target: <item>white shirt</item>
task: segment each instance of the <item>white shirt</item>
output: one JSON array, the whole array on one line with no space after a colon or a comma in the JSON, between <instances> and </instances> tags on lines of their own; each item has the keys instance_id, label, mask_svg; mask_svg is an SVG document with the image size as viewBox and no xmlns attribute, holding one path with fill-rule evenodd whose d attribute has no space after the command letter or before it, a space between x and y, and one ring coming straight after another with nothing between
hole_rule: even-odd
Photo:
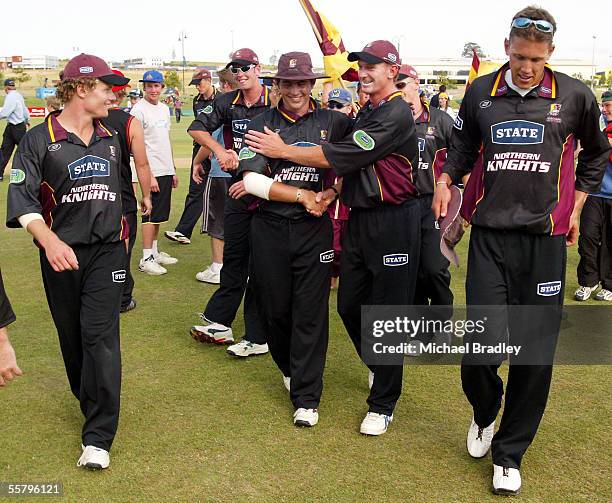
<instances>
[{"instance_id":1,"label":"white shirt","mask_svg":"<svg viewBox=\"0 0 612 503\"><path fill-rule=\"evenodd\" d=\"M3 107L0 110L0 119L6 118L8 122L14 125L20 124L29 121L29 113L24 101L23 96L15 90L10 90L6 96Z\"/></svg>"},{"instance_id":2,"label":"white shirt","mask_svg":"<svg viewBox=\"0 0 612 503\"><path fill-rule=\"evenodd\" d=\"M168 107L161 102L156 105L152 104L145 99L142 99L131 108L130 114L139 119L143 126L146 152L150 168L152 173L155 177L175 174L174 164L170 140L170 116Z\"/></svg>"}]
</instances>

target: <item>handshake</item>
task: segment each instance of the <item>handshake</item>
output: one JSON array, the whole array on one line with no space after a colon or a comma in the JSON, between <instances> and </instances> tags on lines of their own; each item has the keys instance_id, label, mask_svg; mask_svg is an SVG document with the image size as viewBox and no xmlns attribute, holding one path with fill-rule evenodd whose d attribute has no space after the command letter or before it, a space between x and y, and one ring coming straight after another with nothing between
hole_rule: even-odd
<instances>
[{"instance_id":1,"label":"handshake","mask_svg":"<svg viewBox=\"0 0 612 503\"><path fill-rule=\"evenodd\" d=\"M297 200L294 202L302 204L309 214L320 218L325 212L330 204L335 200L337 193L334 189L329 188L325 190L317 193L313 191L305 189L299 189ZM230 198L239 199L248 193L245 189L243 180L235 183L230 187L229 192Z\"/></svg>"}]
</instances>

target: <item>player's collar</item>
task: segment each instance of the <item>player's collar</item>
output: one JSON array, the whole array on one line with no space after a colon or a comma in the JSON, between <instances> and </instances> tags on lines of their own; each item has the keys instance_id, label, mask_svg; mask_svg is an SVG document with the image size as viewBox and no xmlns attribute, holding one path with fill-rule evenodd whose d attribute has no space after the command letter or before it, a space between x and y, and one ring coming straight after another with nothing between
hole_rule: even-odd
<instances>
[{"instance_id":1,"label":"player's collar","mask_svg":"<svg viewBox=\"0 0 612 503\"><path fill-rule=\"evenodd\" d=\"M558 95L558 86L552 68L547 64L545 65L543 78L537 88L536 87L538 96L546 98L555 99ZM497 72L491 92L489 96L496 97L505 95L509 92L509 87L505 77L506 72L509 68L509 63L507 62Z\"/></svg>"},{"instance_id":2,"label":"player's collar","mask_svg":"<svg viewBox=\"0 0 612 503\"><path fill-rule=\"evenodd\" d=\"M258 101L252 104L251 106L270 106L269 94L269 90L266 86L262 86L262 91ZM241 90L236 90L235 93L236 93L232 101L232 104L240 104L246 106L246 102L245 102L243 94Z\"/></svg>"},{"instance_id":3,"label":"player's collar","mask_svg":"<svg viewBox=\"0 0 612 503\"><path fill-rule=\"evenodd\" d=\"M415 123L429 123L430 121L431 113L430 115L429 105L421 101L422 106L423 108L421 114L415 119Z\"/></svg>"},{"instance_id":4,"label":"player's collar","mask_svg":"<svg viewBox=\"0 0 612 503\"><path fill-rule=\"evenodd\" d=\"M289 111L285 108L283 104L282 99L278 102L277 108L282 117L288 121L294 124L298 120L308 115L317 109L318 106L314 99L310 98L309 106L307 113L301 116Z\"/></svg>"},{"instance_id":5,"label":"player's collar","mask_svg":"<svg viewBox=\"0 0 612 503\"><path fill-rule=\"evenodd\" d=\"M68 132L60 123L57 118L60 112L58 111L50 113L46 120L49 138L52 143L69 139L68 138ZM100 138L113 136L113 133L105 127L99 119L93 119L94 127L96 136Z\"/></svg>"}]
</instances>

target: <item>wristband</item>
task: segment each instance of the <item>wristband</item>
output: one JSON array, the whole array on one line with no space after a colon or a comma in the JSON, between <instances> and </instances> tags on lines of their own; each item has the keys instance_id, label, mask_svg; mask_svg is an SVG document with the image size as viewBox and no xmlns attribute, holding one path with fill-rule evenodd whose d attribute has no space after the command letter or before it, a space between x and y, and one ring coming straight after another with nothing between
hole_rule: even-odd
<instances>
[{"instance_id":1,"label":"wristband","mask_svg":"<svg viewBox=\"0 0 612 503\"><path fill-rule=\"evenodd\" d=\"M300 202L302 197L302 193L301 189L298 189L296 195L296 203L298 203Z\"/></svg>"},{"instance_id":2,"label":"wristband","mask_svg":"<svg viewBox=\"0 0 612 503\"><path fill-rule=\"evenodd\" d=\"M436 186L438 185L442 185L442 184L447 186L448 187L451 185L444 181L438 181L437 183L436 181Z\"/></svg>"},{"instance_id":3,"label":"wristband","mask_svg":"<svg viewBox=\"0 0 612 503\"><path fill-rule=\"evenodd\" d=\"M338 191L335 187L335 186L332 185L330 188L335 193L335 197L334 200L340 197L338 196L340 195Z\"/></svg>"}]
</instances>

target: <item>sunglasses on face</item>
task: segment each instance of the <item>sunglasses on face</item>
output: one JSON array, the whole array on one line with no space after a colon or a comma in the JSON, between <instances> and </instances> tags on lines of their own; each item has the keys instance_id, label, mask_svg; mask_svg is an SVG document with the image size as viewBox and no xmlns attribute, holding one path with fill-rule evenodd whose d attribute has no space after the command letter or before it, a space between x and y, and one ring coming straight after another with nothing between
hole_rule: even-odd
<instances>
[{"instance_id":1,"label":"sunglasses on face","mask_svg":"<svg viewBox=\"0 0 612 503\"><path fill-rule=\"evenodd\" d=\"M239 72L246 73L252 68L256 65L252 64L248 64L250 65L240 66L230 66L230 70L232 74L238 74Z\"/></svg>"},{"instance_id":2,"label":"sunglasses on face","mask_svg":"<svg viewBox=\"0 0 612 503\"><path fill-rule=\"evenodd\" d=\"M512 28L525 29L533 25L538 30L545 33L553 33L554 29L553 25L549 21L543 20L535 20L528 18L524 17L520 17L513 20L511 26Z\"/></svg>"},{"instance_id":3,"label":"sunglasses on face","mask_svg":"<svg viewBox=\"0 0 612 503\"><path fill-rule=\"evenodd\" d=\"M345 107L346 105L347 104L342 104L334 101L330 101L329 103L328 101L328 108L333 110L336 109L341 109Z\"/></svg>"}]
</instances>

